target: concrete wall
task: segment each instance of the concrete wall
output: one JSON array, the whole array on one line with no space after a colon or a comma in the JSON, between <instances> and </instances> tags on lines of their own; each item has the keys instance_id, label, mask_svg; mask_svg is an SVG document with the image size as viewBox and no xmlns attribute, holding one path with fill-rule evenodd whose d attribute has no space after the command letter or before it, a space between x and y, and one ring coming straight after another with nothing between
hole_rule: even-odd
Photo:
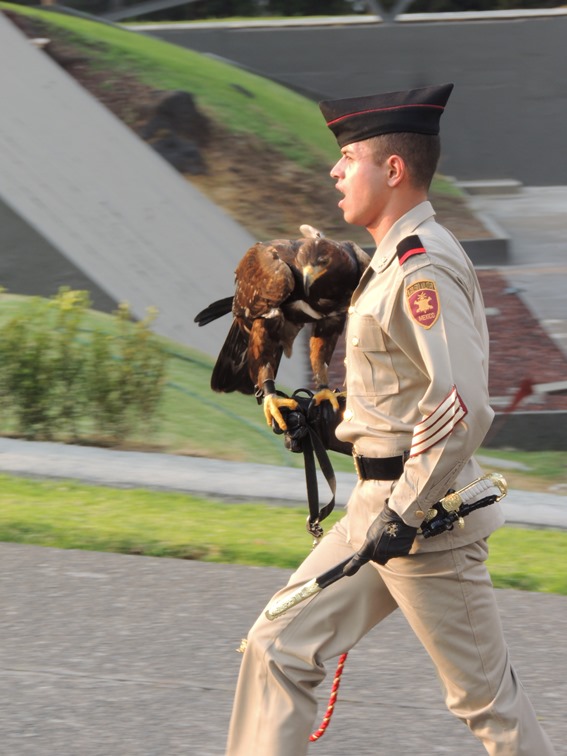
<instances>
[{"instance_id":1,"label":"concrete wall","mask_svg":"<svg viewBox=\"0 0 567 756\"><path fill-rule=\"evenodd\" d=\"M0 285L10 293L34 296L50 297L57 293L60 287L67 286L72 289L86 290L90 292L90 296L94 309L105 312L114 312L118 302L109 295L35 229L0 199Z\"/></svg>"},{"instance_id":2,"label":"concrete wall","mask_svg":"<svg viewBox=\"0 0 567 756\"><path fill-rule=\"evenodd\" d=\"M388 25L383 24L252 28L237 26L153 30L146 32L198 51L218 55L319 99L327 97L346 97L453 81L456 85L443 120L443 171L462 180L515 179L527 185L567 185L567 140L565 126L567 118L567 13L546 16L471 21L406 22Z\"/></svg>"}]
</instances>

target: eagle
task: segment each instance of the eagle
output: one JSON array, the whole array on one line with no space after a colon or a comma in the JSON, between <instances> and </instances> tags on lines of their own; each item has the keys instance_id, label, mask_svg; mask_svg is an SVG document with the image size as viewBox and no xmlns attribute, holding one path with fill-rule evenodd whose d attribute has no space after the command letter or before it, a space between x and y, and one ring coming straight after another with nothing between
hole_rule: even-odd
<instances>
[{"instance_id":1,"label":"eagle","mask_svg":"<svg viewBox=\"0 0 567 756\"><path fill-rule=\"evenodd\" d=\"M333 241L311 226L301 225L300 232L304 235L297 240L279 239L256 243L247 250L236 268L234 295L214 302L196 315L195 322L203 326L232 311L233 320L212 372L211 387L216 392L239 392L263 397L264 411L268 425L274 420L283 431L287 429L280 407L296 408L296 401L276 393L275 381L282 355L291 356L294 340L305 324L312 324L309 346L310 361L316 388L315 401L330 400L336 409L338 405L335 394L328 389L328 367L339 336L343 330L351 297L370 261L370 256L352 241Z\"/></svg>"}]
</instances>

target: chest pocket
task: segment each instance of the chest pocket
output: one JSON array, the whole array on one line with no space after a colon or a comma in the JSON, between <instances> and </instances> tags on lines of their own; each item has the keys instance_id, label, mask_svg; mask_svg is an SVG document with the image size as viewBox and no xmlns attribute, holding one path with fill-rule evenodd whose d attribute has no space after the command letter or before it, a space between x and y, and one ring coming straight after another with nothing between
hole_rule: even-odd
<instances>
[{"instance_id":1,"label":"chest pocket","mask_svg":"<svg viewBox=\"0 0 567 756\"><path fill-rule=\"evenodd\" d=\"M394 370L390 354L387 350L383 332L376 320L370 316L352 314L349 319L347 334L347 393L352 396L380 396L398 393L399 389L398 377Z\"/></svg>"}]
</instances>

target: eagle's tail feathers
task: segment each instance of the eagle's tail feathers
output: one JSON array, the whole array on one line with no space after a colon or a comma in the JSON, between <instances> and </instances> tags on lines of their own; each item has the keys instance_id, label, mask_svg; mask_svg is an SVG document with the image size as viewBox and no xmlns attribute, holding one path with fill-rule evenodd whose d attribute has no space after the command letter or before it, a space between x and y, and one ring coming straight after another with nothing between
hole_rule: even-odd
<instances>
[{"instance_id":1,"label":"eagle's tail feathers","mask_svg":"<svg viewBox=\"0 0 567 756\"><path fill-rule=\"evenodd\" d=\"M199 326L203 326L231 312L232 311L233 297L231 296L216 301L212 303L195 316L194 320Z\"/></svg>"},{"instance_id":2,"label":"eagle's tail feathers","mask_svg":"<svg viewBox=\"0 0 567 756\"><path fill-rule=\"evenodd\" d=\"M232 324L226 339L221 349L211 377L211 388L215 391L223 393L238 391L244 394L253 394L255 390L253 382L249 375L247 355L248 351L248 337L239 327L235 320Z\"/></svg>"}]
</instances>

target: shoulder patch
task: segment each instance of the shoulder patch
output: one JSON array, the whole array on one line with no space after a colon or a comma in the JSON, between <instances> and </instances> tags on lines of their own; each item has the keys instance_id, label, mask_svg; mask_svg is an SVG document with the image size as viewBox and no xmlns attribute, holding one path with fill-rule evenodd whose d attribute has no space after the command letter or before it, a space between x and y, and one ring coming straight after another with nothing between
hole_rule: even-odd
<instances>
[{"instance_id":1,"label":"shoulder patch","mask_svg":"<svg viewBox=\"0 0 567 756\"><path fill-rule=\"evenodd\" d=\"M402 266L406 260L415 255L423 254L427 253L421 242L420 238L415 234L404 239L398 244L396 249L399 262Z\"/></svg>"},{"instance_id":2,"label":"shoulder patch","mask_svg":"<svg viewBox=\"0 0 567 756\"><path fill-rule=\"evenodd\" d=\"M432 327L438 319L441 308L440 302L435 282L428 280L422 280L411 285L406 288L406 297L411 316L414 321L427 330Z\"/></svg>"}]
</instances>

